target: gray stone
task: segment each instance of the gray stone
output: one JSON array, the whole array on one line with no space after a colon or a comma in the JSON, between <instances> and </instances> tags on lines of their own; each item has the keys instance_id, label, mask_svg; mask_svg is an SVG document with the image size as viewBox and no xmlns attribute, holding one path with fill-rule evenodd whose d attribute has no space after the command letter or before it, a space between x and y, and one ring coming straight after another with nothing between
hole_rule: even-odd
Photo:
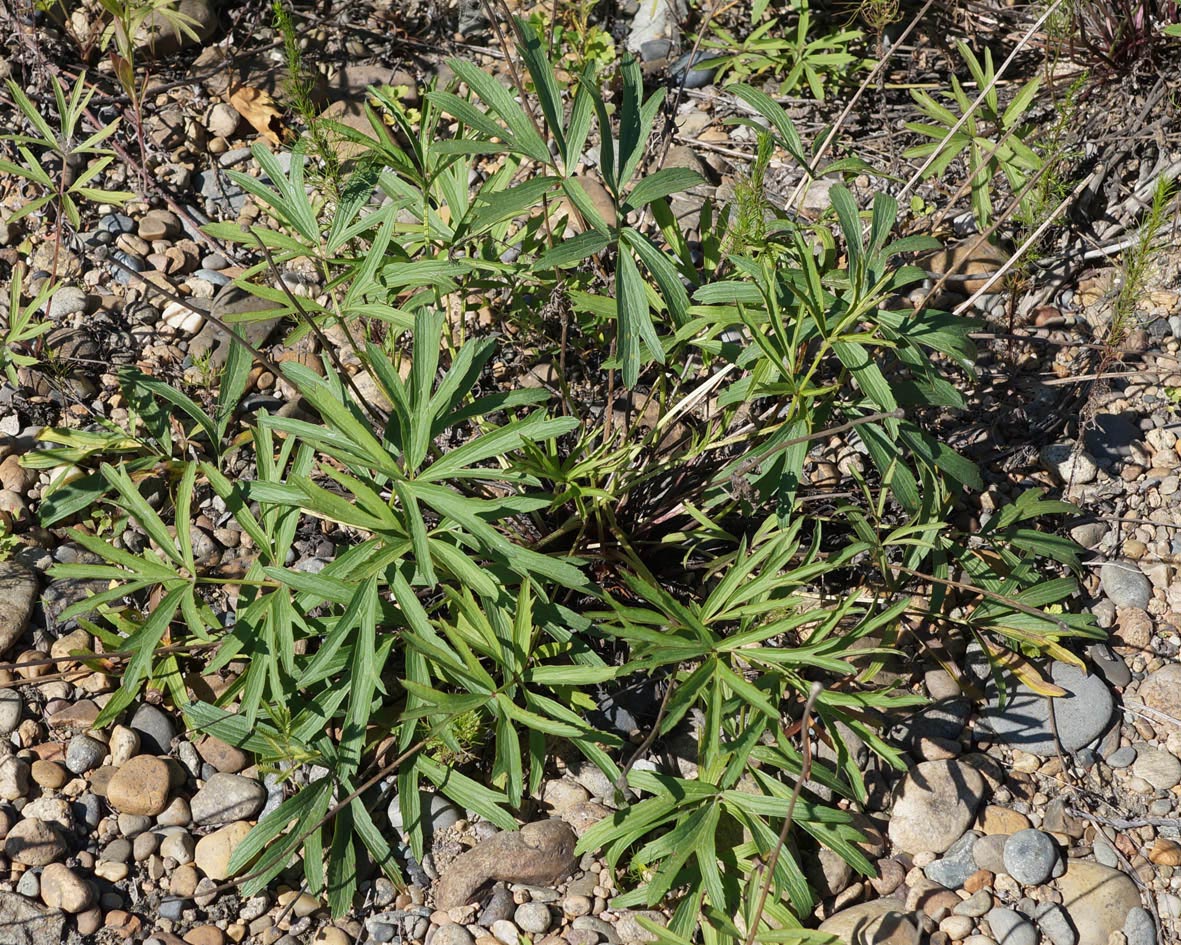
<instances>
[{"instance_id":1,"label":"gray stone","mask_svg":"<svg viewBox=\"0 0 1181 945\"><path fill-rule=\"evenodd\" d=\"M479 925L489 929L494 921L512 919L517 905L512 894L503 883L497 883L493 885L487 905L478 914L477 921Z\"/></svg>"},{"instance_id":2,"label":"gray stone","mask_svg":"<svg viewBox=\"0 0 1181 945\"><path fill-rule=\"evenodd\" d=\"M1152 597L1152 587L1148 579L1134 562L1123 560L1105 562L1100 569L1100 582L1103 592L1118 608L1131 607L1146 609Z\"/></svg>"},{"instance_id":3,"label":"gray stone","mask_svg":"<svg viewBox=\"0 0 1181 945\"><path fill-rule=\"evenodd\" d=\"M1103 522L1087 522L1073 527L1070 531L1071 538L1084 548L1095 549L1106 539L1110 526Z\"/></svg>"},{"instance_id":4,"label":"gray stone","mask_svg":"<svg viewBox=\"0 0 1181 945\"><path fill-rule=\"evenodd\" d=\"M539 934L546 932L550 927L552 920L549 908L546 904L537 902L531 902L520 905L515 911L514 920L518 928L525 932Z\"/></svg>"},{"instance_id":5,"label":"gray stone","mask_svg":"<svg viewBox=\"0 0 1181 945\"><path fill-rule=\"evenodd\" d=\"M706 87L712 83L717 70L713 67L701 65L712 58L716 58L715 54L704 51L699 51L695 53L687 53L678 58L669 68L669 74L674 82L681 82L686 89L694 89Z\"/></svg>"},{"instance_id":6,"label":"gray stone","mask_svg":"<svg viewBox=\"0 0 1181 945\"><path fill-rule=\"evenodd\" d=\"M1101 464L1112 465L1132 456L1131 446L1142 439L1142 434L1138 426L1124 415L1103 413L1095 415L1087 425L1083 437L1085 449Z\"/></svg>"},{"instance_id":7,"label":"gray stone","mask_svg":"<svg viewBox=\"0 0 1181 945\"><path fill-rule=\"evenodd\" d=\"M981 834L974 831L968 831L948 849L943 857L930 863L923 871L927 878L948 889L958 889L978 869L973 856L973 848Z\"/></svg>"},{"instance_id":8,"label":"gray stone","mask_svg":"<svg viewBox=\"0 0 1181 945\"><path fill-rule=\"evenodd\" d=\"M1101 865L1114 869L1118 867L1119 863L1119 859L1113 847L1105 839L1097 837L1094 842L1093 847L1093 853L1097 862Z\"/></svg>"},{"instance_id":9,"label":"gray stone","mask_svg":"<svg viewBox=\"0 0 1181 945\"><path fill-rule=\"evenodd\" d=\"M613 926L604 920L593 916L581 916L572 920L571 927L577 930L588 930L596 932L611 945L619 945L619 938Z\"/></svg>"},{"instance_id":10,"label":"gray stone","mask_svg":"<svg viewBox=\"0 0 1181 945\"><path fill-rule=\"evenodd\" d=\"M1122 746L1105 759L1107 764L1114 769L1120 769L1125 768L1132 764L1136 758L1136 751L1134 747L1130 746Z\"/></svg>"},{"instance_id":11,"label":"gray stone","mask_svg":"<svg viewBox=\"0 0 1181 945\"><path fill-rule=\"evenodd\" d=\"M1034 918L1038 927L1044 936L1054 945L1076 945L1078 938L1077 932L1064 908L1057 903L1045 902L1035 908Z\"/></svg>"},{"instance_id":12,"label":"gray stone","mask_svg":"<svg viewBox=\"0 0 1181 945\"><path fill-rule=\"evenodd\" d=\"M254 818L262 809L266 801L266 788L259 782L237 775L218 772L214 774L192 798L190 804L193 822L199 825L216 826Z\"/></svg>"},{"instance_id":13,"label":"gray stone","mask_svg":"<svg viewBox=\"0 0 1181 945\"><path fill-rule=\"evenodd\" d=\"M617 912L613 923L620 940L626 945L644 945L648 943L658 941L657 935L642 925L639 919L645 919L660 927L666 927L668 919L661 913L655 910L622 910Z\"/></svg>"},{"instance_id":14,"label":"gray stone","mask_svg":"<svg viewBox=\"0 0 1181 945\"><path fill-rule=\"evenodd\" d=\"M172 740L176 733L175 725L167 714L155 706L144 703L137 708L128 726L140 736L141 751L146 754L165 755L169 752Z\"/></svg>"},{"instance_id":15,"label":"gray stone","mask_svg":"<svg viewBox=\"0 0 1181 945\"><path fill-rule=\"evenodd\" d=\"M95 830L102 819L103 814L102 805L98 797L92 793L88 792L80 796L71 806L71 810L76 823L83 824L91 830Z\"/></svg>"},{"instance_id":16,"label":"gray stone","mask_svg":"<svg viewBox=\"0 0 1181 945\"><path fill-rule=\"evenodd\" d=\"M1011 909L997 907L989 911L985 917L992 932L992 937L998 945L1038 945L1038 934L1032 923L1019 913Z\"/></svg>"},{"instance_id":17,"label":"gray stone","mask_svg":"<svg viewBox=\"0 0 1181 945\"><path fill-rule=\"evenodd\" d=\"M971 824L984 793L984 781L979 772L969 765L944 760L924 762L916 766L904 780L894 805L888 827L889 837L897 849L913 854L926 852L941 853L949 849Z\"/></svg>"},{"instance_id":18,"label":"gray stone","mask_svg":"<svg viewBox=\"0 0 1181 945\"><path fill-rule=\"evenodd\" d=\"M26 629L37 599L39 584L36 574L22 565L10 560L0 562L0 659L4 658Z\"/></svg>"},{"instance_id":19,"label":"gray stone","mask_svg":"<svg viewBox=\"0 0 1181 945\"><path fill-rule=\"evenodd\" d=\"M985 682L986 704L982 711L978 728L983 733L1021 750L1044 757L1055 755L1057 750L1050 721L1050 700L1035 693L1023 684L1010 685L1006 702L1002 706L999 692L993 679ZM1066 691L1068 695L1052 699L1057 735L1065 751L1076 752L1096 739L1106 730L1114 709L1113 696L1104 681L1097 675L1086 675L1074 666L1055 661L1051 667L1051 680Z\"/></svg>"},{"instance_id":20,"label":"gray stone","mask_svg":"<svg viewBox=\"0 0 1181 945\"><path fill-rule=\"evenodd\" d=\"M48 909L18 894L0 891L0 929L4 930L4 945L60 945L65 939L65 917L62 912Z\"/></svg>"},{"instance_id":21,"label":"gray stone","mask_svg":"<svg viewBox=\"0 0 1181 945\"><path fill-rule=\"evenodd\" d=\"M444 796L436 792L419 791L420 812L423 819L424 837L428 840L457 823L463 813ZM405 832L399 796L395 794L392 798L387 811L391 826L396 830Z\"/></svg>"},{"instance_id":22,"label":"gray stone","mask_svg":"<svg viewBox=\"0 0 1181 945\"><path fill-rule=\"evenodd\" d=\"M103 850L99 858L102 861L125 863L131 859L133 854L132 844L128 840L121 838L117 838L106 845Z\"/></svg>"},{"instance_id":23,"label":"gray stone","mask_svg":"<svg viewBox=\"0 0 1181 945\"><path fill-rule=\"evenodd\" d=\"M1048 444L1041 449L1040 456L1043 466L1054 473L1063 484L1070 486L1082 485L1094 481L1098 471L1095 463L1087 454L1072 443Z\"/></svg>"},{"instance_id":24,"label":"gray stone","mask_svg":"<svg viewBox=\"0 0 1181 945\"><path fill-rule=\"evenodd\" d=\"M983 917L993 906L992 896L988 888L982 888L954 907L952 914L975 918Z\"/></svg>"},{"instance_id":25,"label":"gray stone","mask_svg":"<svg viewBox=\"0 0 1181 945\"><path fill-rule=\"evenodd\" d=\"M1098 643L1091 645L1088 649L1088 656L1107 681L1113 686L1121 689L1129 685L1132 679L1131 671L1124 660L1112 651L1106 644Z\"/></svg>"},{"instance_id":26,"label":"gray stone","mask_svg":"<svg viewBox=\"0 0 1181 945\"><path fill-rule=\"evenodd\" d=\"M1165 750L1155 748L1145 747L1140 749L1132 768L1132 773L1147 782L1156 790L1169 790L1181 782L1181 761Z\"/></svg>"},{"instance_id":27,"label":"gray stone","mask_svg":"<svg viewBox=\"0 0 1181 945\"><path fill-rule=\"evenodd\" d=\"M474 945L474 940L465 927L455 922L436 928L432 939L433 945Z\"/></svg>"},{"instance_id":28,"label":"gray stone","mask_svg":"<svg viewBox=\"0 0 1181 945\"><path fill-rule=\"evenodd\" d=\"M20 894L34 900L40 900L40 874L31 870L26 870L21 876L16 885L16 891Z\"/></svg>"},{"instance_id":29,"label":"gray stone","mask_svg":"<svg viewBox=\"0 0 1181 945\"><path fill-rule=\"evenodd\" d=\"M958 697L938 701L926 707L912 718L905 726L911 745L917 745L920 740L934 738L954 741L958 739L967 721L972 705L967 698Z\"/></svg>"},{"instance_id":30,"label":"gray stone","mask_svg":"<svg viewBox=\"0 0 1181 945\"><path fill-rule=\"evenodd\" d=\"M19 727L23 712L23 700L18 692L13 689L0 689L0 738L6 737Z\"/></svg>"},{"instance_id":31,"label":"gray stone","mask_svg":"<svg viewBox=\"0 0 1181 945\"><path fill-rule=\"evenodd\" d=\"M126 233L132 233L135 229L135 222L130 216L120 213L110 213L103 216L100 220L99 224L100 228L114 235L118 235Z\"/></svg>"},{"instance_id":32,"label":"gray stone","mask_svg":"<svg viewBox=\"0 0 1181 945\"><path fill-rule=\"evenodd\" d=\"M1049 879L1058 859L1058 851L1052 838L1038 829L1028 828L1011 835L1005 845L1003 856L1007 872L1017 881L1026 885L1040 885Z\"/></svg>"},{"instance_id":33,"label":"gray stone","mask_svg":"<svg viewBox=\"0 0 1181 945\"><path fill-rule=\"evenodd\" d=\"M53 294L47 306L46 313L51 320L58 321L70 315L84 313L87 305L87 294L81 289L74 286L64 286Z\"/></svg>"},{"instance_id":34,"label":"gray stone","mask_svg":"<svg viewBox=\"0 0 1181 945\"><path fill-rule=\"evenodd\" d=\"M1156 945L1157 940L1156 927L1152 916L1144 907L1136 906L1130 910L1124 924L1123 931L1127 941L1127 945ZM1054 945L1064 945L1055 940Z\"/></svg>"},{"instance_id":35,"label":"gray stone","mask_svg":"<svg viewBox=\"0 0 1181 945\"><path fill-rule=\"evenodd\" d=\"M107 745L97 739L84 734L77 734L72 737L67 745L65 756L65 764L68 770L75 774L83 774L100 766L108 753Z\"/></svg>"}]
</instances>

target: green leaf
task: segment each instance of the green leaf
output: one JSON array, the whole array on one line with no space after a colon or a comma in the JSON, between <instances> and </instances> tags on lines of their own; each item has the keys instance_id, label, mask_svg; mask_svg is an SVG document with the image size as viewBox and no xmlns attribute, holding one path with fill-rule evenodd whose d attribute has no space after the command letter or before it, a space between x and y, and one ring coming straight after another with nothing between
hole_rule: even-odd
<instances>
[{"instance_id":1,"label":"green leaf","mask_svg":"<svg viewBox=\"0 0 1181 945\"><path fill-rule=\"evenodd\" d=\"M634 388L638 380L642 357L641 344L646 344L651 356L660 363L664 363L664 353L651 317L645 285L629 249L621 247L617 259L616 281L617 305L617 332L624 384L629 388Z\"/></svg>"},{"instance_id":2,"label":"green leaf","mask_svg":"<svg viewBox=\"0 0 1181 945\"><path fill-rule=\"evenodd\" d=\"M704 182L704 178L696 171L685 167L662 168L662 169L641 179L628 195L625 208L631 211L640 209L653 201L672 194L686 191Z\"/></svg>"},{"instance_id":3,"label":"green leaf","mask_svg":"<svg viewBox=\"0 0 1181 945\"><path fill-rule=\"evenodd\" d=\"M553 68L539 38L530 23L522 17L514 17L515 22L521 37L520 51L534 84L535 91L550 132L554 138L564 163L569 164L571 156L568 152L562 126L562 106L560 93Z\"/></svg>"}]
</instances>

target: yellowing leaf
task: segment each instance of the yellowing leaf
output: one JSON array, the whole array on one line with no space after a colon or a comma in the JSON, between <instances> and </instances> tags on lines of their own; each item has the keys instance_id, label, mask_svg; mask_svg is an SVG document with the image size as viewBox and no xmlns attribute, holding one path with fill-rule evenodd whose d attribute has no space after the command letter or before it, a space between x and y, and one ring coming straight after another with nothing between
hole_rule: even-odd
<instances>
[{"instance_id":1,"label":"yellowing leaf","mask_svg":"<svg viewBox=\"0 0 1181 945\"><path fill-rule=\"evenodd\" d=\"M1001 648L984 639L991 661L1009 670L1027 687L1036 694L1047 697L1059 697L1068 695L1067 691L1045 679L1034 665L1016 653Z\"/></svg>"},{"instance_id":2,"label":"yellowing leaf","mask_svg":"<svg viewBox=\"0 0 1181 945\"><path fill-rule=\"evenodd\" d=\"M283 117L272 97L265 91L247 86L236 86L229 91L228 103L245 118L265 140L274 146L278 146L283 129Z\"/></svg>"}]
</instances>

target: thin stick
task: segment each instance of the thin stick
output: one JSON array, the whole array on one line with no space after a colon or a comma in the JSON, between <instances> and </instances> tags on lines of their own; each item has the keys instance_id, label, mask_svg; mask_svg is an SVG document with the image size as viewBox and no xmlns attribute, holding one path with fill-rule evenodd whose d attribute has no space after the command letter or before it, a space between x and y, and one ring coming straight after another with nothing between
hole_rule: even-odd
<instances>
[{"instance_id":1,"label":"thin stick","mask_svg":"<svg viewBox=\"0 0 1181 945\"><path fill-rule=\"evenodd\" d=\"M819 682L813 682L801 716L802 759L801 772L793 787L778 838L765 867L766 874L761 887L757 906L749 924L743 945L753 945L773 882L774 873L793 824L794 810L803 787L804 782L810 779L812 760L810 741L810 724L812 708L824 688Z\"/></svg>"}]
</instances>

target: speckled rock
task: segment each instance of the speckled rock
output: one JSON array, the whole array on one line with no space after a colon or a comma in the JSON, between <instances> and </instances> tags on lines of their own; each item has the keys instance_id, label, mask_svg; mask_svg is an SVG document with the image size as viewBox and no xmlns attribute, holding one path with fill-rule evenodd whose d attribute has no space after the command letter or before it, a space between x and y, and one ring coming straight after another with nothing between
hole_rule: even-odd
<instances>
[{"instance_id":1,"label":"speckled rock","mask_svg":"<svg viewBox=\"0 0 1181 945\"><path fill-rule=\"evenodd\" d=\"M878 899L852 906L838 912L820 924L818 930L836 937L846 945L911 945L919 938L919 929L915 926L913 917L904 911L897 900Z\"/></svg>"},{"instance_id":2,"label":"speckled rock","mask_svg":"<svg viewBox=\"0 0 1181 945\"><path fill-rule=\"evenodd\" d=\"M26 817L15 824L8 833L4 842L4 851L9 858L30 867L43 867L64 857L67 851L67 847L57 830L51 825L35 818Z\"/></svg>"},{"instance_id":3,"label":"speckled rock","mask_svg":"<svg viewBox=\"0 0 1181 945\"><path fill-rule=\"evenodd\" d=\"M1172 718L1181 718L1181 663L1167 663L1146 677L1139 686L1137 694L1147 707Z\"/></svg>"},{"instance_id":4,"label":"speckled rock","mask_svg":"<svg viewBox=\"0 0 1181 945\"><path fill-rule=\"evenodd\" d=\"M1131 879L1122 872L1091 861L1072 859L1067 861L1067 871L1054 882L1063 897L1063 904L1079 933L1078 945L1107 945L1111 932L1122 931L1131 910L1141 905L1137 888Z\"/></svg>"},{"instance_id":5,"label":"speckled rock","mask_svg":"<svg viewBox=\"0 0 1181 945\"><path fill-rule=\"evenodd\" d=\"M65 940L65 917L62 912L48 909L17 893L0 891L0 928L3 932L5 945L61 945Z\"/></svg>"},{"instance_id":6,"label":"speckled rock","mask_svg":"<svg viewBox=\"0 0 1181 945\"><path fill-rule=\"evenodd\" d=\"M167 763L161 759L150 755L139 755L132 758L115 772L107 786L107 799L111 806L121 813L149 816L154 816L166 809L170 787L170 775Z\"/></svg>"},{"instance_id":7,"label":"speckled rock","mask_svg":"<svg viewBox=\"0 0 1181 945\"><path fill-rule=\"evenodd\" d=\"M492 880L533 884L558 883L572 872L576 863L574 853L576 838L570 827L561 820L551 819L525 825L520 831L499 833L481 842L455 859L441 876L435 888L436 907L445 910L466 904L479 887Z\"/></svg>"},{"instance_id":8,"label":"speckled rock","mask_svg":"<svg viewBox=\"0 0 1181 945\"><path fill-rule=\"evenodd\" d=\"M45 867L41 875L40 891L43 902L51 908L59 909L67 914L77 914L90 908L96 900L94 887L75 871L60 863L51 863Z\"/></svg>"},{"instance_id":9,"label":"speckled rock","mask_svg":"<svg viewBox=\"0 0 1181 945\"><path fill-rule=\"evenodd\" d=\"M1058 850L1052 838L1042 831L1031 828L1019 831L1010 836L1004 847L1003 856L1007 872L1019 882L1025 885L1037 886L1049 879L1058 859Z\"/></svg>"},{"instance_id":10,"label":"speckled rock","mask_svg":"<svg viewBox=\"0 0 1181 945\"><path fill-rule=\"evenodd\" d=\"M242 776L218 772L214 774L192 798L190 802L191 814L194 822L200 825L223 825L234 821L251 819L257 815L266 802L266 789L261 783Z\"/></svg>"},{"instance_id":11,"label":"speckled rock","mask_svg":"<svg viewBox=\"0 0 1181 945\"><path fill-rule=\"evenodd\" d=\"M888 834L895 847L907 853L942 853L961 837L972 822L985 790L983 778L974 767L948 760L923 762L907 775L896 798L889 822Z\"/></svg>"}]
</instances>

